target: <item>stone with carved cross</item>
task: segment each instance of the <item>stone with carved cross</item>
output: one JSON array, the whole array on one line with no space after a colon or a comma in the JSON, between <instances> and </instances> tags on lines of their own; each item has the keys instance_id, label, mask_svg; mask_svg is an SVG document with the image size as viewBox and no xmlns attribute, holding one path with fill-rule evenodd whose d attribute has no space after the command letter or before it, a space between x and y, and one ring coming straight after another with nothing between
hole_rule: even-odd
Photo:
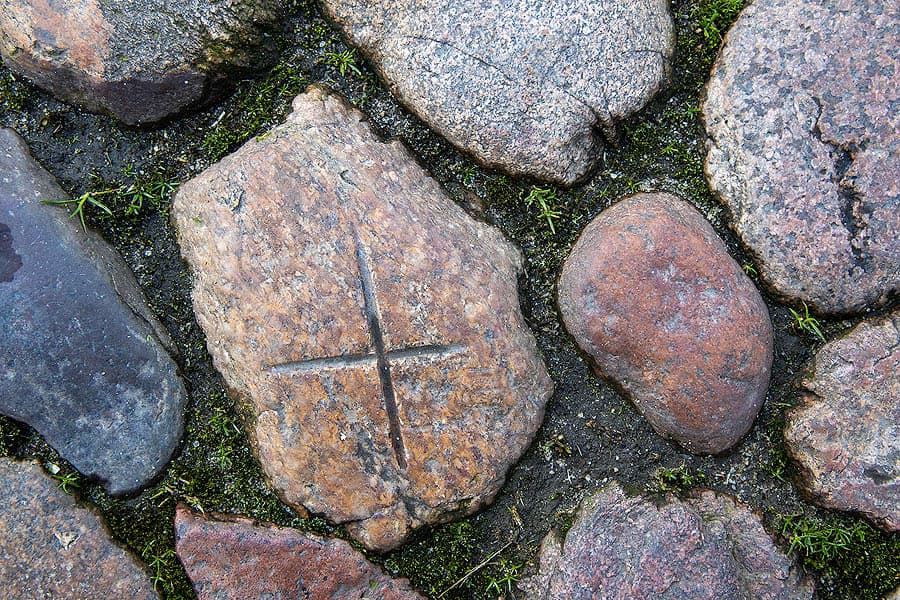
<instances>
[{"instance_id":1,"label":"stone with carved cross","mask_svg":"<svg viewBox=\"0 0 900 600\"><path fill-rule=\"evenodd\" d=\"M467 216L418 165L402 144L379 142L361 114L324 89L315 86L295 100L292 116L263 139L255 140L183 186L172 207L184 255L194 271L194 307L214 361L238 402L267 479L285 501L344 524L365 546L382 551L399 545L414 528L471 513L491 500L539 426L552 387L533 338L519 311L517 294L518 252L494 229Z\"/></svg>"}]
</instances>

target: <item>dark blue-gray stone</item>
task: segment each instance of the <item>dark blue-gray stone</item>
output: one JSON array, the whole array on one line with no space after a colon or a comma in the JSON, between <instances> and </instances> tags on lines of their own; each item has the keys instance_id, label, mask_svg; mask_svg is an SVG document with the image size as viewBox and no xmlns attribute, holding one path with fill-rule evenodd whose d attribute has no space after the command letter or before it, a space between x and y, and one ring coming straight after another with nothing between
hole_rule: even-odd
<instances>
[{"instance_id":1,"label":"dark blue-gray stone","mask_svg":"<svg viewBox=\"0 0 900 600\"><path fill-rule=\"evenodd\" d=\"M97 235L83 230L78 218L71 218L66 209L41 203L66 197L53 178L32 158L25 144L12 130L0 129L0 413L33 426L80 473L101 480L112 494L134 492L163 469L180 440L186 393L175 364L164 346L171 348L171 340L151 313L131 272L116 252Z\"/></svg>"}]
</instances>

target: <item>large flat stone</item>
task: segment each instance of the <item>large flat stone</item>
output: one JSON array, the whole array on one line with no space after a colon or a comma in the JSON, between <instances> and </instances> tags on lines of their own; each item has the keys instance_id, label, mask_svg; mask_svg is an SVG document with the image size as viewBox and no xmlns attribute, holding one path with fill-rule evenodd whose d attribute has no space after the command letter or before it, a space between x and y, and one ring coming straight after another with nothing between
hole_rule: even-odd
<instances>
[{"instance_id":1,"label":"large flat stone","mask_svg":"<svg viewBox=\"0 0 900 600\"><path fill-rule=\"evenodd\" d=\"M559 307L568 331L595 362L599 373L616 381L628 393L638 409L661 435L672 438L693 453L719 453L733 446L750 429L766 395L773 358L773 332L765 304L753 284L700 213L678 197L661 193L632 195L604 211L585 228L565 262L559 282Z\"/></svg>"},{"instance_id":2,"label":"large flat stone","mask_svg":"<svg viewBox=\"0 0 900 600\"><path fill-rule=\"evenodd\" d=\"M22 600L81 600L89 598L105 598L153 599L158 598L148 576L133 556L115 544L96 513L78 506L72 497L58 489L56 483L44 474L36 464L0 458L0 597Z\"/></svg>"},{"instance_id":3,"label":"large flat stone","mask_svg":"<svg viewBox=\"0 0 900 600\"><path fill-rule=\"evenodd\" d=\"M172 346L164 329L152 314L130 270L112 248L97 235L83 230L79 220L62 207L42 204L42 200L59 200L66 197L53 178L34 161L24 143L12 130L0 129L0 307L0 413L29 424L85 476L101 479L112 494L135 491L161 471L180 440L186 393L175 364L163 345Z\"/></svg>"},{"instance_id":4,"label":"large flat stone","mask_svg":"<svg viewBox=\"0 0 900 600\"><path fill-rule=\"evenodd\" d=\"M830 508L860 512L878 525L890 531L900 531L900 311L889 315L861 323L845 336L822 347L816 355L811 375L804 381L801 394L802 404L788 416L785 439L790 454L800 465L800 485L817 503Z\"/></svg>"},{"instance_id":5,"label":"large flat stone","mask_svg":"<svg viewBox=\"0 0 900 600\"><path fill-rule=\"evenodd\" d=\"M706 169L711 185L733 213L733 228L756 256L761 276L777 293L796 303L804 301L822 313L850 313L886 303L900 291L900 96L900 3L877 0L756 0L748 5L729 33L709 81L703 111L709 138Z\"/></svg>"},{"instance_id":6,"label":"large flat stone","mask_svg":"<svg viewBox=\"0 0 900 600\"><path fill-rule=\"evenodd\" d=\"M184 256L194 271L194 307L215 363L240 404L265 474L285 501L344 523L369 548L386 549L400 544L413 528L473 512L494 498L509 467L526 448L539 425L552 386L518 306L516 276L521 264L518 252L494 229L470 218L446 196L399 142L381 143L358 111L320 87L297 97L288 122L247 145L181 187L172 207Z\"/></svg>"},{"instance_id":7,"label":"large flat stone","mask_svg":"<svg viewBox=\"0 0 900 600\"><path fill-rule=\"evenodd\" d=\"M260 67L267 53L259 51L272 44L266 32L278 17L278 2L271 0L161 0L150 3L138 0L4 0L0 5L0 53L6 65L62 99L81 104L92 111L108 113L130 125L153 123L173 114L195 107L221 88L234 73Z\"/></svg>"},{"instance_id":8,"label":"large flat stone","mask_svg":"<svg viewBox=\"0 0 900 600\"><path fill-rule=\"evenodd\" d=\"M363 600L423 600L404 579L394 580L386 575L347 542L277 526L258 523L249 519L220 515L202 516L180 506L175 513L176 553L185 568L199 599L238 598L242 600L282 598L302 598L306 600L358 599Z\"/></svg>"},{"instance_id":9,"label":"large flat stone","mask_svg":"<svg viewBox=\"0 0 900 600\"><path fill-rule=\"evenodd\" d=\"M488 166L499 167L514 174L533 176L570 184L583 177L597 159L605 131L608 136L616 123L641 108L662 86L669 73L674 46L674 33L667 2L660 0L632 0L616 2L594 2L586 0L388 0L374 3L363 0L325 0L324 5L354 44L360 47L400 100L441 135Z\"/></svg>"},{"instance_id":10,"label":"large flat stone","mask_svg":"<svg viewBox=\"0 0 900 600\"><path fill-rule=\"evenodd\" d=\"M725 496L706 491L686 500L669 498L662 504L640 497L628 497L617 484L611 484L584 502L574 523L562 540L556 532L551 532L542 543L539 574L521 584L531 600L632 600L637 599L670 600L810 600L813 596L812 584L799 568L775 546L756 515L745 506Z\"/></svg>"}]
</instances>

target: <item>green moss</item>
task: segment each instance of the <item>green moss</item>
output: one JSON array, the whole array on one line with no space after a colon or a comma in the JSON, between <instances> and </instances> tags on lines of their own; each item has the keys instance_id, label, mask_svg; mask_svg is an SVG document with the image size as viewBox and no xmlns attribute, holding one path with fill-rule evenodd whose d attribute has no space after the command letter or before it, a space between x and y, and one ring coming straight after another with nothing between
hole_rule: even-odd
<instances>
[{"instance_id":1,"label":"green moss","mask_svg":"<svg viewBox=\"0 0 900 600\"><path fill-rule=\"evenodd\" d=\"M4 416L0 416L0 456L15 456L25 441L21 426Z\"/></svg>"},{"instance_id":2,"label":"green moss","mask_svg":"<svg viewBox=\"0 0 900 600\"><path fill-rule=\"evenodd\" d=\"M292 98L301 92L307 84L307 80L298 67L287 61L276 65L263 79L243 82L238 88L230 108L224 113L222 119L208 132L201 146L210 160L217 160L254 136L262 134L265 130L282 120L288 111Z\"/></svg>"},{"instance_id":3,"label":"green moss","mask_svg":"<svg viewBox=\"0 0 900 600\"><path fill-rule=\"evenodd\" d=\"M435 598L449 589L466 575L468 571L476 566L475 553L478 544L471 525L467 520L435 528L431 538L423 542L408 544L388 557L384 565L389 571L409 578L413 585ZM470 581L466 581L442 596L449 599L460 598L473 598L474 589Z\"/></svg>"},{"instance_id":4,"label":"green moss","mask_svg":"<svg viewBox=\"0 0 900 600\"><path fill-rule=\"evenodd\" d=\"M461 521L436 528L428 538L416 543L409 544L390 555L384 562L384 567L394 575L409 578L413 585L431 597L452 600L494 600L509 594L520 577L520 571L525 561L509 543L489 553L480 543L470 521Z\"/></svg>"},{"instance_id":5,"label":"green moss","mask_svg":"<svg viewBox=\"0 0 900 600\"><path fill-rule=\"evenodd\" d=\"M30 99L34 89L28 84L18 78L10 71L6 67L0 66L0 116L22 112L26 107Z\"/></svg>"},{"instance_id":6,"label":"green moss","mask_svg":"<svg viewBox=\"0 0 900 600\"><path fill-rule=\"evenodd\" d=\"M900 585L900 534L889 534L876 530L862 520L844 516L820 518L797 514L779 516L777 524L780 531L805 566L818 574L819 578L818 592L821 599L852 598L862 600L878 600Z\"/></svg>"}]
</instances>

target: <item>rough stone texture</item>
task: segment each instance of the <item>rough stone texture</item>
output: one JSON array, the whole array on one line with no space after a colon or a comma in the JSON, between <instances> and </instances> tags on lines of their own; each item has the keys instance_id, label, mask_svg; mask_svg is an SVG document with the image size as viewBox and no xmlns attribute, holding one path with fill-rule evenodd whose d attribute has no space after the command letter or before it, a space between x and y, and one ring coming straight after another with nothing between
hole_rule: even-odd
<instances>
[{"instance_id":1,"label":"rough stone texture","mask_svg":"<svg viewBox=\"0 0 900 600\"><path fill-rule=\"evenodd\" d=\"M813 586L796 566L777 549L757 517L745 506L709 491L687 500L670 499L661 506L641 497L627 497L616 483L599 492L583 504L576 520L563 541L552 531L542 543L539 574L519 585L531 600L587 600L597 598L608 600L680 600L688 598L695 600L796 600L813 598Z\"/></svg>"},{"instance_id":2,"label":"rough stone texture","mask_svg":"<svg viewBox=\"0 0 900 600\"><path fill-rule=\"evenodd\" d=\"M201 516L179 506L175 520L177 555L184 566L200 600L223 598L239 598L243 600L281 598L302 598L308 600L414 600L423 598L412 590L405 579L391 579L343 540L331 539L287 528L260 524L248 519L217 515L211 518Z\"/></svg>"},{"instance_id":3,"label":"rough stone texture","mask_svg":"<svg viewBox=\"0 0 900 600\"><path fill-rule=\"evenodd\" d=\"M401 144L378 142L362 115L322 88L314 87L297 98L287 123L245 146L182 187L172 206L184 256L194 270L194 307L214 361L245 413L251 438L270 482L286 501L345 524L367 547L384 550L400 544L412 528L472 512L491 500L501 485L507 468L525 450L540 423L552 385L518 307L516 275L522 259L495 229L470 219L417 164Z\"/></svg>"},{"instance_id":4,"label":"rough stone texture","mask_svg":"<svg viewBox=\"0 0 900 600\"><path fill-rule=\"evenodd\" d=\"M325 8L380 72L398 98L440 134L490 167L570 184L582 177L596 160L603 132L610 136L615 123L642 107L661 87L669 72L675 37L666 1L660 0L633 0L626 2L600 2L561 0L516 0L502 3L495 0L389 0L375 3L364 0L324 0Z\"/></svg>"},{"instance_id":5,"label":"rough stone texture","mask_svg":"<svg viewBox=\"0 0 900 600\"><path fill-rule=\"evenodd\" d=\"M674 439L693 453L719 453L731 447L749 430L765 397L773 358L773 334L766 307L758 292L704 218L687 203L670 194L640 194L624 200L604 211L586 227L565 262L559 284L559 304L566 327L581 347L594 359L599 373L618 382L660 435Z\"/></svg>"},{"instance_id":6,"label":"rough stone texture","mask_svg":"<svg viewBox=\"0 0 900 600\"><path fill-rule=\"evenodd\" d=\"M886 600L900 600L900 587L899 586L895 591L891 593L887 596Z\"/></svg>"},{"instance_id":7,"label":"rough stone texture","mask_svg":"<svg viewBox=\"0 0 900 600\"><path fill-rule=\"evenodd\" d=\"M813 372L803 383L802 404L789 415L785 433L788 451L801 467L801 486L817 503L830 508L860 512L881 527L891 531L900 531L900 310L891 315L862 323L847 335L822 347L816 355Z\"/></svg>"},{"instance_id":8,"label":"rough stone texture","mask_svg":"<svg viewBox=\"0 0 900 600\"><path fill-rule=\"evenodd\" d=\"M55 482L43 474L37 464L16 462L0 457L0 591L4 598L52 600L99 598L123 598L146 599L157 598L149 578L134 557L114 543L97 515L92 511L79 507L71 496L59 490Z\"/></svg>"},{"instance_id":9,"label":"rough stone texture","mask_svg":"<svg viewBox=\"0 0 900 600\"><path fill-rule=\"evenodd\" d=\"M12 130L0 129L0 348L0 413L30 424L68 461L86 476L100 478L112 494L136 490L162 470L180 439L186 394L175 364L163 346L172 347L166 332L151 313L131 272L116 252L94 233L84 232L79 221L64 208L42 204L41 200L58 200L66 197L53 178L34 161L24 143Z\"/></svg>"},{"instance_id":10,"label":"rough stone texture","mask_svg":"<svg viewBox=\"0 0 900 600\"><path fill-rule=\"evenodd\" d=\"M22 74L60 98L81 104L92 111L108 113L131 125L155 122L196 105L223 85L225 79L235 71L260 67L267 53L264 48L270 44L265 29L277 19L278 3L273 0L166 0L150 3L139 0L4 0L0 5L0 52L4 61L13 71Z\"/></svg>"},{"instance_id":11,"label":"rough stone texture","mask_svg":"<svg viewBox=\"0 0 900 600\"><path fill-rule=\"evenodd\" d=\"M885 303L900 290L900 112L900 3L877 0L840 0L824 3L817 0L756 0L747 7L729 33L710 80L703 109L709 140L706 168L710 184L729 207L734 217L733 227L758 258L761 276L780 294L789 299L802 300L822 313L846 313Z\"/></svg>"}]
</instances>

